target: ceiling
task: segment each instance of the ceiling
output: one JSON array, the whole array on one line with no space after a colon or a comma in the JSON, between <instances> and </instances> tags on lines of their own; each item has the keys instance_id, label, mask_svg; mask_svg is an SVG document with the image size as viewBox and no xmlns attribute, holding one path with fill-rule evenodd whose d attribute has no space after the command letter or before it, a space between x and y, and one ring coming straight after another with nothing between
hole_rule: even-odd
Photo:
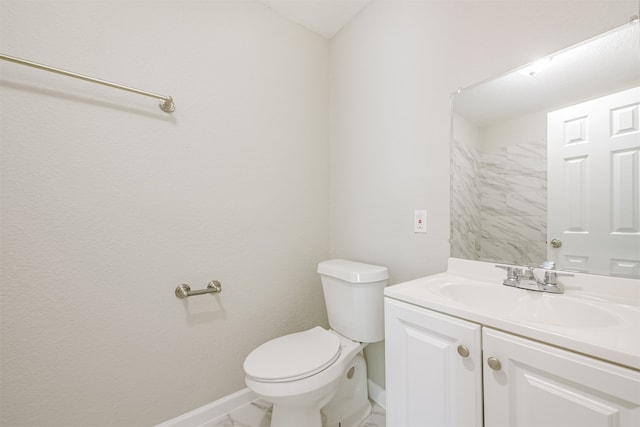
<instances>
[{"instance_id":1,"label":"ceiling","mask_svg":"<svg viewBox=\"0 0 640 427\"><path fill-rule=\"evenodd\" d=\"M354 17L358 13L359 13L370 0L260 0L283 16L328 39L330 39Z\"/></svg>"},{"instance_id":2,"label":"ceiling","mask_svg":"<svg viewBox=\"0 0 640 427\"><path fill-rule=\"evenodd\" d=\"M546 67L538 72L522 73L516 71L462 90L453 98L456 112L479 126L489 126L523 114L544 111L550 111L639 85L640 79L640 24L635 21L552 55L546 58Z\"/></svg>"}]
</instances>

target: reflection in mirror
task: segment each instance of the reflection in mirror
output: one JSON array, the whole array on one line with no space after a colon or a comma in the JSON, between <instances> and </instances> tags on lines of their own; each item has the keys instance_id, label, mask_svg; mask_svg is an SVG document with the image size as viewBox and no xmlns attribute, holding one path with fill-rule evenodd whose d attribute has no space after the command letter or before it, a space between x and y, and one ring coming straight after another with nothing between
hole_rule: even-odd
<instances>
[{"instance_id":1,"label":"reflection in mirror","mask_svg":"<svg viewBox=\"0 0 640 427\"><path fill-rule=\"evenodd\" d=\"M640 278L640 26L636 18L630 23L495 79L466 88L453 95L451 154L451 257L523 265L538 265L544 260L554 260L557 269Z\"/></svg>"}]
</instances>

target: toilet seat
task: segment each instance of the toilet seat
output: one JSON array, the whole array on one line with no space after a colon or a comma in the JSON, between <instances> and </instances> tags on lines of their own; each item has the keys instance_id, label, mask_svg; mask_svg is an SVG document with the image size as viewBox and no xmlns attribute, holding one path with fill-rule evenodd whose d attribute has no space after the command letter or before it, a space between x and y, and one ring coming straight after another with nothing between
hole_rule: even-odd
<instances>
[{"instance_id":1,"label":"toilet seat","mask_svg":"<svg viewBox=\"0 0 640 427\"><path fill-rule=\"evenodd\" d=\"M244 370L246 374L256 380L266 382L282 382L299 380L313 375L324 370L336 361L341 354L340 340L338 336L318 326L309 330L291 334L274 339L263 344L254 350L244 361Z\"/></svg>"}]
</instances>

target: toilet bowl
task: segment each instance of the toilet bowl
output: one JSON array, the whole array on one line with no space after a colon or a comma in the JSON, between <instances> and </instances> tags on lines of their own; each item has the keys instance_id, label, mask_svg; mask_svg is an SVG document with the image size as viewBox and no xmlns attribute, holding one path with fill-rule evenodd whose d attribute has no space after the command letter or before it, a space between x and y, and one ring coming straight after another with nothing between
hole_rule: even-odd
<instances>
[{"instance_id":1,"label":"toilet bowl","mask_svg":"<svg viewBox=\"0 0 640 427\"><path fill-rule=\"evenodd\" d=\"M387 268L343 260L329 260L318 264L318 271L321 275L330 326L329 330L317 326L308 330L283 336L264 343L248 355L244 362L245 380L248 387L264 400L273 404L271 427L357 427L368 415L371 408L367 394L366 364L362 352L367 343L381 341L384 336L383 309L383 292L388 276Z\"/></svg>"},{"instance_id":2,"label":"toilet bowl","mask_svg":"<svg viewBox=\"0 0 640 427\"><path fill-rule=\"evenodd\" d=\"M346 374L347 368L356 355L360 354L365 345L349 340L333 331L316 327L307 331L291 334L266 343L254 350L245 361L245 381L248 387L265 400L273 404L271 427L322 427L321 409L332 399L339 389L338 385ZM277 346L282 349L282 354L274 358ZM307 363L300 363L304 356L308 356Z\"/></svg>"}]
</instances>

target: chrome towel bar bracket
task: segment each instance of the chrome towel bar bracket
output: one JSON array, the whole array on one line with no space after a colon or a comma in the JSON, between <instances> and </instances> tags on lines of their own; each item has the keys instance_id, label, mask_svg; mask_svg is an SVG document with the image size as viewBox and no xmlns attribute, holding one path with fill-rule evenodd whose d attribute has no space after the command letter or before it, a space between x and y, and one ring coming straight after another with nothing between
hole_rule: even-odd
<instances>
[{"instance_id":1,"label":"chrome towel bar bracket","mask_svg":"<svg viewBox=\"0 0 640 427\"><path fill-rule=\"evenodd\" d=\"M222 292L222 287L220 282L216 280L212 280L208 285L206 289L191 291L190 286L186 284L182 284L175 288L175 293L176 297L181 298L186 298L190 296L200 295L207 294L216 294Z\"/></svg>"}]
</instances>

